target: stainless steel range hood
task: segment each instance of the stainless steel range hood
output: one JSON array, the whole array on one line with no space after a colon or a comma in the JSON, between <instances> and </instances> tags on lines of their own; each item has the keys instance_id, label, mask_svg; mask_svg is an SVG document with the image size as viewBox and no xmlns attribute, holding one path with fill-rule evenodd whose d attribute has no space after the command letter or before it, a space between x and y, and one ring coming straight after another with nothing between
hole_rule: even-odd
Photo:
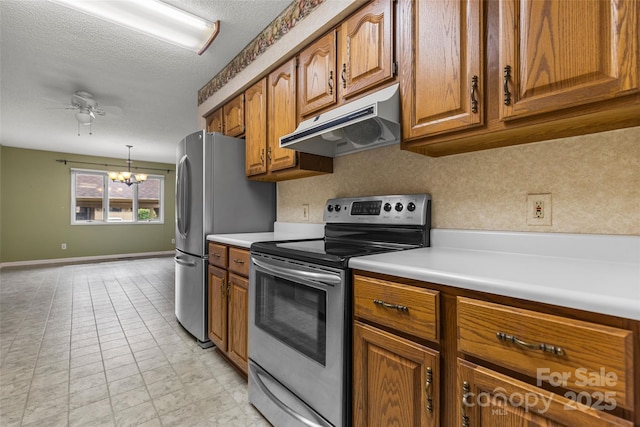
<instances>
[{"instance_id":1,"label":"stainless steel range hood","mask_svg":"<svg viewBox=\"0 0 640 427\"><path fill-rule=\"evenodd\" d=\"M333 157L392 144L400 142L400 127L399 120L400 112L398 83L302 122L293 133L280 137L280 146L300 151L324 156Z\"/></svg>"}]
</instances>

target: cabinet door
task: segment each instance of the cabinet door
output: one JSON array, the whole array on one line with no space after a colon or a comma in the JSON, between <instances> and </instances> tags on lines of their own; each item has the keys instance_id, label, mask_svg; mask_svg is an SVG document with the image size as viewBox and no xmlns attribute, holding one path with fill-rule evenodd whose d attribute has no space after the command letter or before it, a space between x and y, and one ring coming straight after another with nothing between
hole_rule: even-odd
<instances>
[{"instance_id":1,"label":"cabinet door","mask_svg":"<svg viewBox=\"0 0 640 427\"><path fill-rule=\"evenodd\" d=\"M268 152L269 170L274 171L296 166L296 151L280 147L279 138L295 130L297 123L296 96L296 60L292 59L279 67L269 75L268 96L268 121L269 125L268 134Z\"/></svg>"},{"instance_id":2,"label":"cabinet door","mask_svg":"<svg viewBox=\"0 0 640 427\"><path fill-rule=\"evenodd\" d=\"M214 132L223 133L223 109L221 108L217 110L207 117L207 132Z\"/></svg>"},{"instance_id":3,"label":"cabinet door","mask_svg":"<svg viewBox=\"0 0 640 427\"><path fill-rule=\"evenodd\" d=\"M422 426L435 427L439 426L439 356L438 352L370 326L356 321L354 325L353 346L353 398L354 426L359 427L382 426Z\"/></svg>"},{"instance_id":4,"label":"cabinet door","mask_svg":"<svg viewBox=\"0 0 640 427\"><path fill-rule=\"evenodd\" d=\"M261 80L245 91L245 112L246 126L245 131L246 153L246 175L249 176L266 173L267 169L266 162L267 136L267 105L266 101L267 91L267 83L266 78Z\"/></svg>"},{"instance_id":5,"label":"cabinet door","mask_svg":"<svg viewBox=\"0 0 640 427\"><path fill-rule=\"evenodd\" d=\"M576 1L554 0L506 0L500 2L500 69L503 75L495 78L503 78L501 103L501 119L508 119L555 111L560 109L612 98L637 91L639 70L638 55L638 8L640 4L637 0L586 0Z\"/></svg>"},{"instance_id":6,"label":"cabinet door","mask_svg":"<svg viewBox=\"0 0 640 427\"><path fill-rule=\"evenodd\" d=\"M226 295L227 287L227 271L209 265L208 270L208 334L211 341L222 351L226 351L227 347L227 299Z\"/></svg>"},{"instance_id":7,"label":"cabinet door","mask_svg":"<svg viewBox=\"0 0 640 427\"><path fill-rule=\"evenodd\" d=\"M246 278L230 273L229 278L228 292L229 296L228 311L229 326L228 347L228 356L243 372L247 373L248 367L248 282Z\"/></svg>"},{"instance_id":8,"label":"cabinet door","mask_svg":"<svg viewBox=\"0 0 640 427\"><path fill-rule=\"evenodd\" d=\"M394 77L393 64L393 0L375 0L370 4L364 7L348 18L341 26L341 47L342 57L339 82L342 97L347 98L367 90Z\"/></svg>"},{"instance_id":9,"label":"cabinet door","mask_svg":"<svg viewBox=\"0 0 640 427\"><path fill-rule=\"evenodd\" d=\"M400 11L403 28L400 36L401 80L400 84L403 106L403 135L407 138L414 138L477 126L483 122L485 105L483 101L484 87L484 76L482 40L482 6L480 0L439 0L421 1L403 0Z\"/></svg>"},{"instance_id":10,"label":"cabinet door","mask_svg":"<svg viewBox=\"0 0 640 427\"><path fill-rule=\"evenodd\" d=\"M244 103L244 94L241 94L236 97L224 105L223 109L224 131L225 135L234 137L243 134L245 130Z\"/></svg>"},{"instance_id":11,"label":"cabinet door","mask_svg":"<svg viewBox=\"0 0 640 427\"><path fill-rule=\"evenodd\" d=\"M306 116L323 108L333 105L337 101L336 92L336 31L334 30L318 40L299 54L298 77L298 104L300 116Z\"/></svg>"},{"instance_id":12,"label":"cabinet door","mask_svg":"<svg viewBox=\"0 0 640 427\"><path fill-rule=\"evenodd\" d=\"M620 419L602 411L594 409L576 402L575 394L568 393L569 398L553 393L469 362L458 359L458 388L460 415L461 425L469 427L490 426L545 426L550 427L573 426L587 426L591 427L608 426L633 426L631 422ZM604 406L611 402L605 401L599 403Z\"/></svg>"}]
</instances>

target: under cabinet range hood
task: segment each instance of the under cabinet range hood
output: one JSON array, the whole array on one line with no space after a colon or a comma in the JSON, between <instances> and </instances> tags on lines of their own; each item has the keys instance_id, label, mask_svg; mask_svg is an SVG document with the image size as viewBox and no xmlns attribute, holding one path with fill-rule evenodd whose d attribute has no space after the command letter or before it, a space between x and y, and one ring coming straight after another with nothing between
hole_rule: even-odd
<instances>
[{"instance_id":1,"label":"under cabinet range hood","mask_svg":"<svg viewBox=\"0 0 640 427\"><path fill-rule=\"evenodd\" d=\"M293 149L299 151L329 157L333 157L392 144L400 142L400 125L399 84L393 85L302 122L293 133L280 137L280 147Z\"/></svg>"}]
</instances>

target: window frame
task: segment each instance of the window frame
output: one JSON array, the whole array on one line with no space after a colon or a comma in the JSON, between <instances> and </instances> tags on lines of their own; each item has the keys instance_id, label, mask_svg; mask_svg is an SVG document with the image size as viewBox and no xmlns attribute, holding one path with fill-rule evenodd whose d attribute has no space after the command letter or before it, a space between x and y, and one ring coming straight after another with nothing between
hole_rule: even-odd
<instances>
[{"instance_id":1,"label":"window frame","mask_svg":"<svg viewBox=\"0 0 640 427\"><path fill-rule=\"evenodd\" d=\"M129 221L121 221L109 220L109 186L110 180L107 171L87 169L71 168L70 171L71 175L70 180L71 187L70 216L71 225L129 225L152 224L164 224L165 218L164 210L165 206L165 175L147 174L147 180L152 179L159 179L159 218L156 220L138 220L138 213L139 202L138 197L138 184L131 185L133 193L132 198L132 215L133 219ZM99 220L76 220L76 213L77 203L76 194L76 179L77 175L93 175L103 177L102 205L103 215L103 219Z\"/></svg>"}]
</instances>

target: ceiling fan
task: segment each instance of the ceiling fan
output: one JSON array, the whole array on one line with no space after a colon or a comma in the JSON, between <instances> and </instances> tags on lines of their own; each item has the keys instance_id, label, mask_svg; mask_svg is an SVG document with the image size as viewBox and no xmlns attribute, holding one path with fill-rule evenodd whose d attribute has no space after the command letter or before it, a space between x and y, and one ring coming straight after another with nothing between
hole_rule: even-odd
<instances>
[{"instance_id":1,"label":"ceiling fan","mask_svg":"<svg viewBox=\"0 0 640 427\"><path fill-rule=\"evenodd\" d=\"M76 91L71 97L71 104L70 106L63 108L69 110L76 110L75 117L78 122L78 136L80 136L80 125L84 125L89 126L89 135L92 135L91 126L96 116L103 116L107 113L102 109L98 107L98 102L96 101L91 93L84 91Z\"/></svg>"}]
</instances>

